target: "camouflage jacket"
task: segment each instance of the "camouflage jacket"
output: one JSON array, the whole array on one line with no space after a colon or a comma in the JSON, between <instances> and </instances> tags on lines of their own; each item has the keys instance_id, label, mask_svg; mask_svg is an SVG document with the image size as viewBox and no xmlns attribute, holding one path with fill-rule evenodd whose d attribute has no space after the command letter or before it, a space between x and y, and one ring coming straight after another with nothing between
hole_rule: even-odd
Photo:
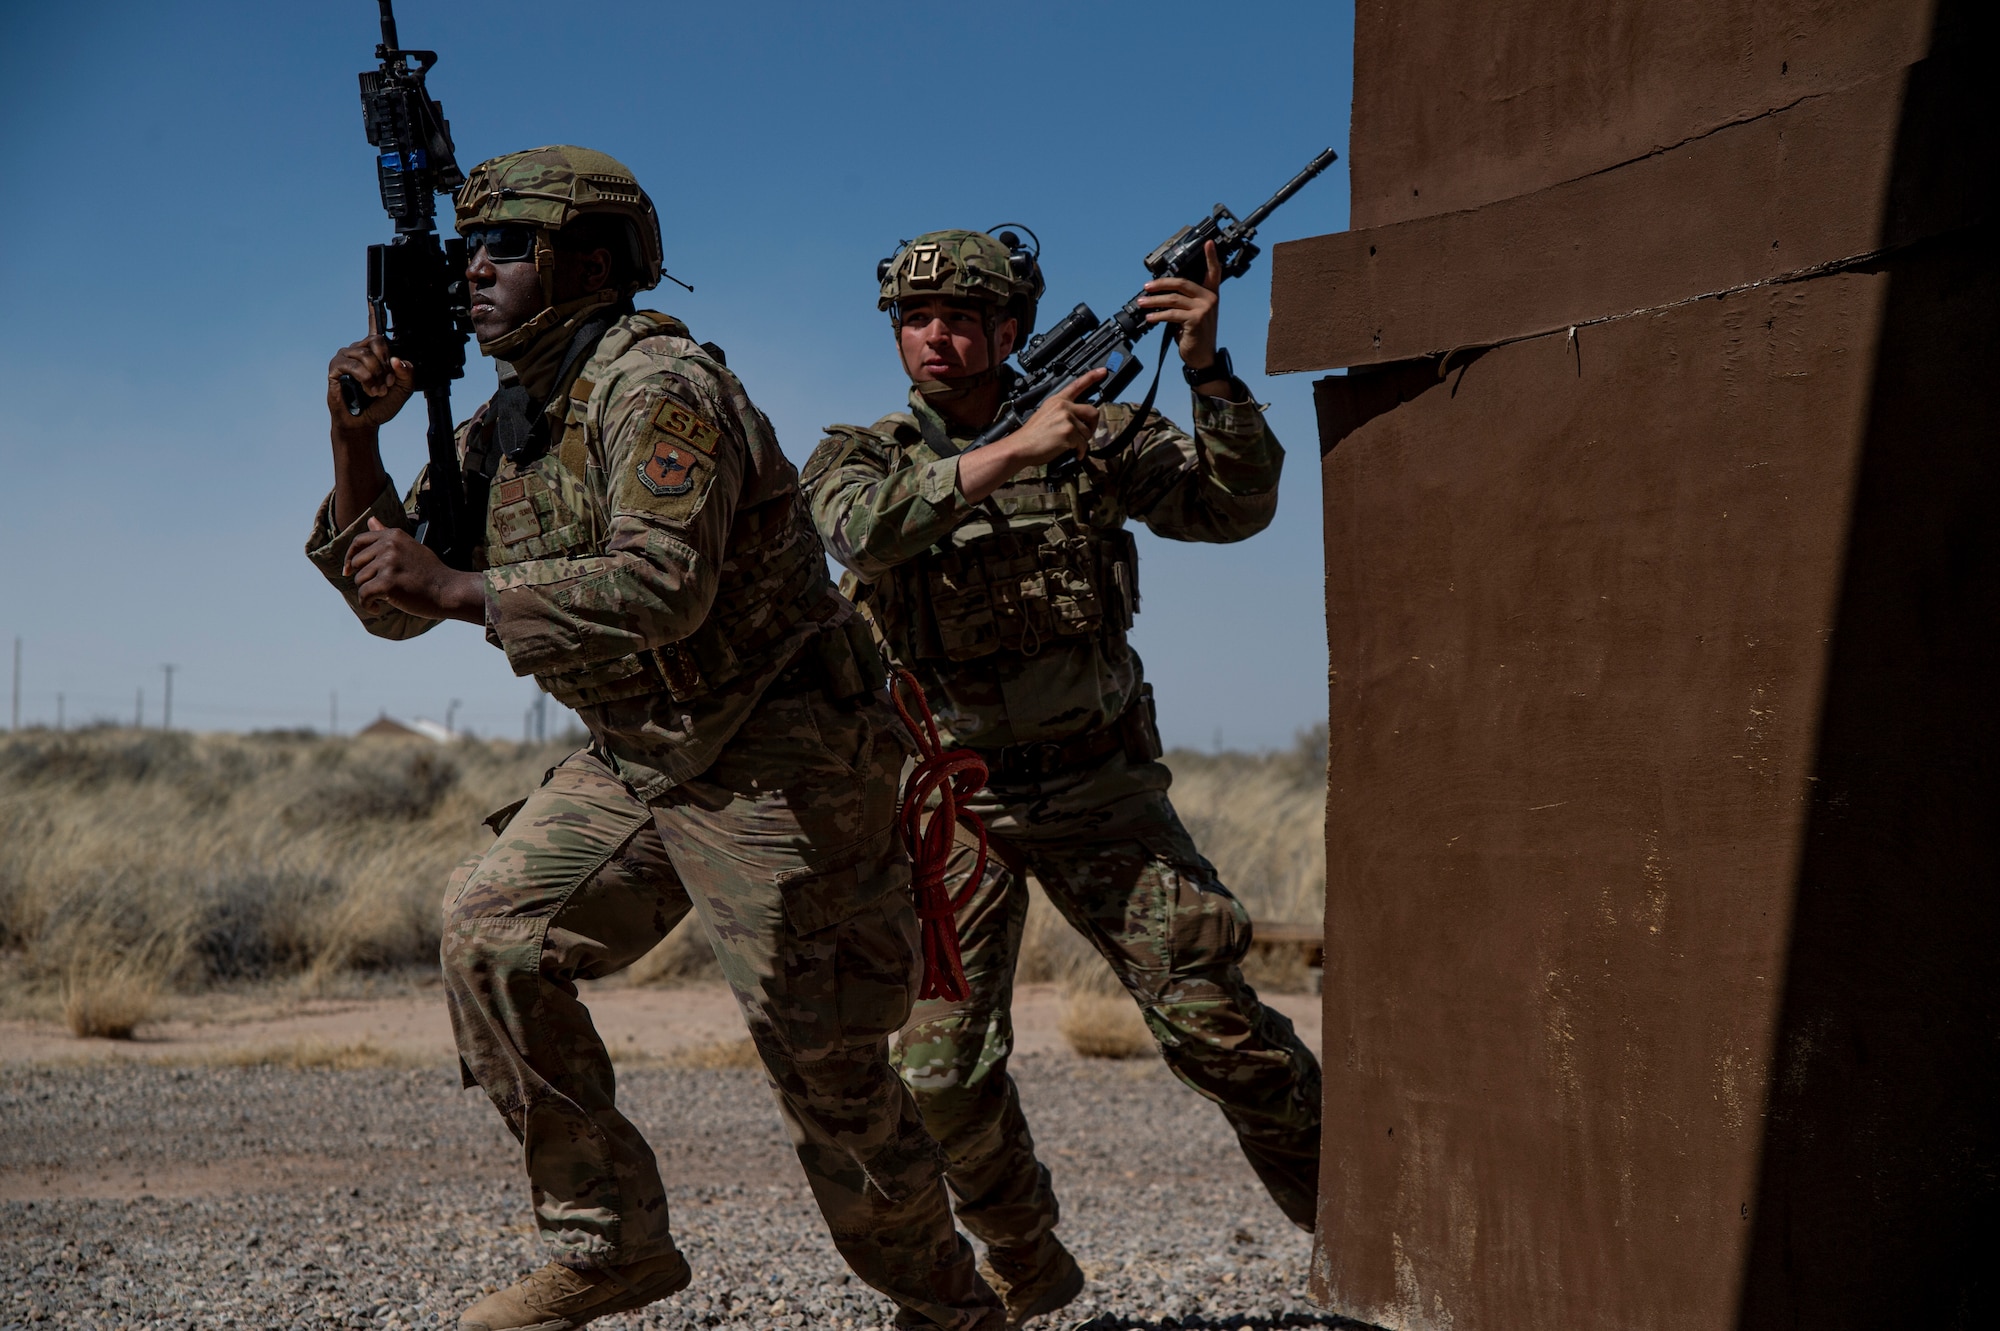
<instances>
[{"instance_id":1,"label":"camouflage jacket","mask_svg":"<svg viewBox=\"0 0 2000 1331\"><path fill-rule=\"evenodd\" d=\"M797 472L737 379L670 317L642 311L618 319L545 410L551 442L538 458L498 459L488 490L485 540L476 562L485 574L485 632L514 667L576 710L634 788L647 799L706 768L808 636L845 626L853 611L833 589L799 489ZM402 640L436 624L384 604L363 605L342 568L349 546L371 516L394 526L412 526L422 475L403 501L390 486L343 531L332 528L331 497L321 505L306 552L373 635ZM457 431L460 458L477 470L491 441L484 407Z\"/></svg>"},{"instance_id":2,"label":"camouflage jacket","mask_svg":"<svg viewBox=\"0 0 2000 1331\"><path fill-rule=\"evenodd\" d=\"M957 486L955 449L972 436L952 429L912 391L910 408L868 426L832 425L802 475L816 523L832 555L850 570L842 585L870 620L892 662L913 669L926 688L935 715L957 743L987 749L1068 739L1097 729L1119 718L1141 687L1142 667L1125 636L1138 605L1136 548L1123 526L1129 517L1170 540L1240 541L1262 530L1274 516L1283 452L1255 403L1195 397L1193 438L1155 411L1118 455L1089 461L1080 482L1054 487L1039 467L1023 472L986 501L972 506ZM1134 407L1116 402L1103 408L1094 447L1102 447L1131 421Z\"/></svg>"}]
</instances>

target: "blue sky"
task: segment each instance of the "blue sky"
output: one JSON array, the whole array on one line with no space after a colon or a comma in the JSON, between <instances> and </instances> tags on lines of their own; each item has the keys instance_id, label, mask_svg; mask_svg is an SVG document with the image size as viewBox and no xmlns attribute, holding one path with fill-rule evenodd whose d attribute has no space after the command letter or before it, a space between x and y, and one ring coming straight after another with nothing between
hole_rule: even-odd
<instances>
[{"instance_id":1,"label":"blue sky","mask_svg":"<svg viewBox=\"0 0 2000 1331\"><path fill-rule=\"evenodd\" d=\"M311 512L330 480L322 390L326 357L362 329L362 251L388 234L360 121L356 73L372 63L377 7L367 1L142 4L75 2L61 7L9 6L0 21L0 120L17 152L0 209L0 395L0 671L13 636L24 639L23 723L98 717L132 717L135 689L158 724L163 663L176 664L175 724L207 730L326 724L332 692L345 730L378 714L440 717L455 698L461 726L516 736L534 692L470 626L447 625L412 644L370 640L300 553ZM1145 251L1219 200L1245 211L1327 144L1344 159L1267 223L1262 243L1345 228L1352 3L919 5L743 3L713 7L603 2L585 8L400 0L402 42L442 53L431 87L451 117L462 163L550 141L599 147L631 165L661 209L669 269L697 287L650 298L720 344L799 462L829 421L869 421L899 407L906 388L874 300L873 265L901 239L927 229L1024 221L1043 237L1050 311L1084 300L1104 314L1136 290ZM1326 714L1318 482L1308 376L1261 377L1269 267L1225 287L1222 336L1292 452L1273 528L1236 547L1181 545L1141 536L1145 610L1137 630L1169 744L1271 748ZM391 473L405 484L422 452L420 412L385 434ZM491 391L491 366L476 358L454 399L461 416ZM1185 393L1161 389L1169 414L1187 422Z\"/></svg>"}]
</instances>

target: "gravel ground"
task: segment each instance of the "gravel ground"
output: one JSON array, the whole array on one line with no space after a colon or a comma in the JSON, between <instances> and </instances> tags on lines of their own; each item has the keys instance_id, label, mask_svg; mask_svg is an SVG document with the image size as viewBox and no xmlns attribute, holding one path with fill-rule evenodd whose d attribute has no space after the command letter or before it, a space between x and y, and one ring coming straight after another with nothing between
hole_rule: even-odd
<instances>
[{"instance_id":1,"label":"gravel ground","mask_svg":"<svg viewBox=\"0 0 2000 1331\"><path fill-rule=\"evenodd\" d=\"M467 1302L540 1264L515 1144L479 1092L459 1090L455 1069L296 1070L275 1068L13 1068L0 1080L0 1327L450 1327ZM1066 1206L1062 1233L1092 1278L1073 1307L1040 1327L1268 1329L1344 1325L1311 1306L1304 1293L1309 1244L1264 1197L1215 1110L1181 1087L1155 1062L1096 1063L1060 1054L1016 1060L1029 1115ZM621 1099L660 1152L679 1238L697 1272L692 1288L658 1306L596 1324L611 1328L886 1327L891 1305L848 1275L827 1240L758 1073L633 1067L621 1073Z\"/></svg>"}]
</instances>

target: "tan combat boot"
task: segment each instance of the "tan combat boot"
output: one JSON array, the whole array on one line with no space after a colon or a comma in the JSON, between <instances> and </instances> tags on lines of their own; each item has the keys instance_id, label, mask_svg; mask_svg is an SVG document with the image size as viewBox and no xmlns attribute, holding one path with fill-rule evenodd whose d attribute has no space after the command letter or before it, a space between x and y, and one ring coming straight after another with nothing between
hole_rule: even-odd
<instances>
[{"instance_id":1,"label":"tan combat boot","mask_svg":"<svg viewBox=\"0 0 2000 1331\"><path fill-rule=\"evenodd\" d=\"M600 1317L635 1309L676 1293L689 1285L692 1271L678 1251L618 1267L584 1271L551 1262L510 1287L480 1300L460 1317L460 1331L567 1331Z\"/></svg>"},{"instance_id":2,"label":"tan combat boot","mask_svg":"<svg viewBox=\"0 0 2000 1331\"><path fill-rule=\"evenodd\" d=\"M991 1248L981 1269L989 1284L1002 1295L1010 1328L1019 1327L1032 1319L1060 1309L1072 1301L1084 1289L1085 1275L1062 1243L1050 1234L1031 1246L1019 1249Z\"/></svg>"}]
</instances>

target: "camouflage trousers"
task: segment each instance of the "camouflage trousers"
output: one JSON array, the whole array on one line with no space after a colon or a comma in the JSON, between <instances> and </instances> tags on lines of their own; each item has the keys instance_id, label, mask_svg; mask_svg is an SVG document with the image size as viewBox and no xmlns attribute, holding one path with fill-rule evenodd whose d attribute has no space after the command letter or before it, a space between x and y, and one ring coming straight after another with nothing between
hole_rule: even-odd
<instances>
[{"instance_id":1,"label":"camouflage trousers","mask_svg":"<svg viewBox=\"0 0 2000 1331\"><path fill-rule=\"evenodd\" d=\"M445 907L442 957L449 1008L462 1061L522 1143L537 1222L562 1262L579 1267L619 1265L673 1250L667 1202L653 1149L616 1105L613 1067L575 982L608 975L636 961L692 909L698 914L743 1012L804 1172L840 1252L859 1277L900 1304L899 1325L997 1329L1004 1316L949 1215L940 1155L888 1060L888 1038L907 1018L920 967L907 864L892 828L896 781L907 745L895 716L877 700L847 710L814 695L765 700L707 772L644 804L589 750L565 760L514 815L486 854L457 871Z\"/></svg>"},{"instance_id":2,"label":"camouflage trousers","mask_svg":"<svg viewBox=\"0 0 2000 1331\"><path fill-rule=\"evenodd\" d=\"M987 823L995 854L979 887L957 916L969 993L965 1002L921 1001L896 1042L897 1061L930 1129L950 1157L947 1175L961 1224L986 1244L1007 1247L1029 1245L1054 1227L1060 1214L1047 1169L1038 1160L1007 1064L1014 1042L1009 1009L1027 905L1025 874L1032 873L1058 911L1100 951L1137 1004L1166 1064L1182 1082L1219 1106L1253 1169L1285 1216L1310 1230L1316 1213L1321 1107L1319 1064L1284 1016L1264 1006L1238 969L1252 936L1248 915L1196 849L1165 794L1172 775L1159 763L1130 764L1118 755L1091 772L1067 775L1031 786L987 790L972 806ZM973 848L958 846L948 882L963 884L975 861Z\"/></svg>"}]
</instances>

